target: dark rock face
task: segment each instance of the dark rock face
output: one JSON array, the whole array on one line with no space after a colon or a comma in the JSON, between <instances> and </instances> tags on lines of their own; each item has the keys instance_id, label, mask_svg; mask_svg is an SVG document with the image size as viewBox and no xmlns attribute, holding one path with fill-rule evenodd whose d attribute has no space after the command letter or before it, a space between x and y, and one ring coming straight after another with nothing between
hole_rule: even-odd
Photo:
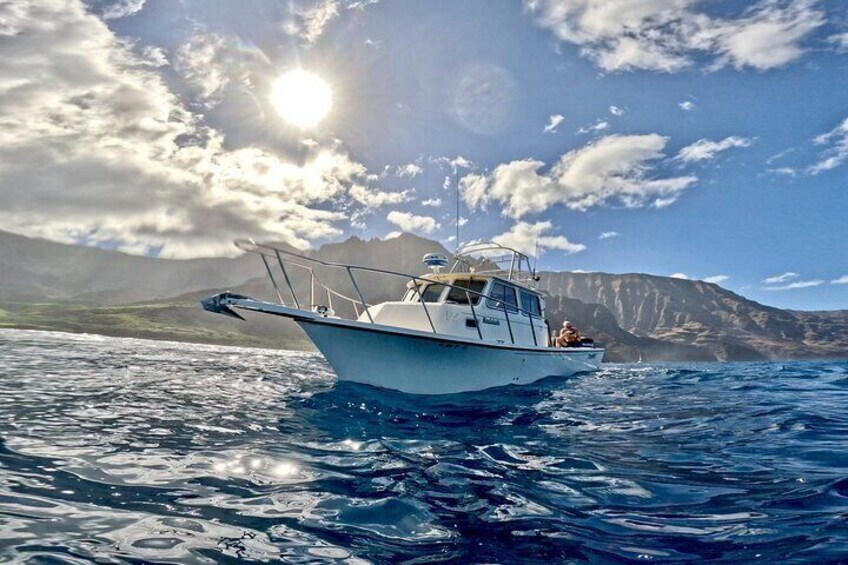
<instances>
[{"instance_id":1,"label":"dark rock face","mask_svg":"<svg viewBox=\"0 0 848 565\"><path fill-rule=\"evenodd\" d=\"M569 273L544 273L539 286L554 296L566 296L588 303L598 303L608 309L622 329L635 335L652 338L670 343L691 346L707 352L716 360L746 360L831 357L848 357L848 315L845 311L820 313L786 311L762 305L710 283L641 274Z\"/></svg>"},{"instance_id":2,"label":"dark rock face","mask_svg":"<svg viewBox=\"0 0 848 565\"><path fill-rule=\"evenodd\" d=\"M592 338L607 349L605 360L612 362L655 361L708 361L716 359L708 350L693 346L666 342L649 337L637 336L621 328L610 311L603 305L583 302L579 300L562 296L551 296L546 299L547 314L551 329L556 333L566 320L571 321L580 331L583 336Z\"/></svg>"}]
</instances>

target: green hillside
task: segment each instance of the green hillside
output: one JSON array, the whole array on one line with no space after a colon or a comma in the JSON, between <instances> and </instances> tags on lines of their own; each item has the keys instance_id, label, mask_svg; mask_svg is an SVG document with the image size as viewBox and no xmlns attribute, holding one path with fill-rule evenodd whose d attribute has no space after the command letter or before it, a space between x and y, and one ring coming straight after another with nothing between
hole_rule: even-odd
<instances>
[{"instance_id":1,"label":"green hillside","mask_svg":"<svg viewBox=\"0 0 848 565\"><path fill-rule=\"evenodd\" d=\"M248 316L245 322L205 312L196 301L188 302L181 301L119 306L97 307L56 303L19 304L6 304L0 312L0 328L12 328L99 334L103 335L256 347L308 350L314 349L306 337L293 323L260 315Z\"/></svg>"}]
</instances>

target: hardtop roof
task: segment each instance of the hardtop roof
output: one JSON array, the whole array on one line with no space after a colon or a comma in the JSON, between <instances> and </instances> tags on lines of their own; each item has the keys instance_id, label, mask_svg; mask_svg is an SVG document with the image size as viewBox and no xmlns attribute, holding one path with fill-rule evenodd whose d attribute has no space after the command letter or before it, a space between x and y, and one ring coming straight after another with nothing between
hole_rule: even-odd
<instances>
[{"instance_id":1,"label":"hardtop roof","mask_svg":"<svg viewBox=\"0 0 848 565\"><path fill-rule=\"evenodd\" d=\"M486 273L464 272L450 272L448 273L427 273L420 276L422 280L419 284L425 280L429 280L435 282L446 282L453 284L451 281L466 279L489 280L496 280L508 286L511 286L535 295L542 297L543 295L540 291L515 280L510 280L498 275ZM412 289L412 281L408 281L407 287Z\"/></svg>"}]
</instances>

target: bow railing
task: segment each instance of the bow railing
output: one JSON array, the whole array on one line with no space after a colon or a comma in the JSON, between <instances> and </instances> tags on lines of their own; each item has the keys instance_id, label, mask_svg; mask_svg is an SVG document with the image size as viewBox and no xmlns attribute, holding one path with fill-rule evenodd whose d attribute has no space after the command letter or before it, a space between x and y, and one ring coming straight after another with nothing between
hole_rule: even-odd
<instances>
[{"instance_id":1,"label":"bow railing","mask_svg":"<svg viewBox=\"0 0 848 565\"><path fill-rule=\"evenodd\" d=\"M310 301L307 309L314 310L325 306L333 310L333 297L351 304L357 319L361 318L363 313L371 324L376 323L369 309L369 305L353 272L371 273L405 279L408 286L415 290L432 333L438 333L421 291L421 284L436 284L451 289L456 289L465 296L472 315L479 339L485 340L473 297L477 297L478 305L484 300L493 300L504 314L511 343L516 343L510 311L528 316L534 346L539 346L540 342L533 320L540 320L547 328L547 321L540 315L515 304L507 305L506 300L498 300L481 292L462 286L452 284L434 277L419 276L373 267L344 264L311 257L268 244L258 243L253 240L237 240L235 244L240 250L260 255L281 306L287 306L284 294L271 266L271 261L277 261L288 293L295 308L303 309L299 300L287 266L299 268L309 274ZM315 271L315 265L344 271L357 297L348 296L334 289L319 278ZM326 294L328 305L316 305L316 287ZM546 330L543 345L548 346ZM468 273L473 279L475 273Z\"/></svg>"}]
</instances>

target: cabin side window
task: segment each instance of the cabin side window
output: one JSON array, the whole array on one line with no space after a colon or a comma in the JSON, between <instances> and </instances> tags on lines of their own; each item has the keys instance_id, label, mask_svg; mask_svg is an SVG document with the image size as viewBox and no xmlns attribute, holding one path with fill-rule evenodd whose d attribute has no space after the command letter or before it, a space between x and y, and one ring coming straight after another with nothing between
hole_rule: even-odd
<instances>
[{"instance_id":1,"label":"cabin side window","mask_svg":"<svg viewBox=\"0 0 848 565\"><path fill-rule=\"evenodd\" d=\"M481 293L485 286L485 281L481 280L456 280L452 282L453 287L450 289L446 298L446 302L450 303L467 305L469 302L469 296L473 305L478 305L480 301L480 295L475 293ZM463 289L467 289L471 292L466 293Z\"/></svg>"},{"instance_id":2,"label":"cabin side window","mask_svg":"<svg viewBox=\"0 0 848 565\"><path fill-rule=\"evenodd\" d=\"M486 303L489 308L500 310L504 310L504 304L506 304L506 309L510 312L518 312L515 289L494 280Z\"/></svg>"},{"instance_id":3,"label":"cabin side window","mask_svg":"<svg viewBox=\"0 0 848 565\"><path fill-rule=\"evenodd\" d=\"M538 296L527 292L521 291L521 307L523 311L522 313L526 315L530 313L534 316L541 316L541 310L539 298Z\"/></svg>"}]
</instances>

